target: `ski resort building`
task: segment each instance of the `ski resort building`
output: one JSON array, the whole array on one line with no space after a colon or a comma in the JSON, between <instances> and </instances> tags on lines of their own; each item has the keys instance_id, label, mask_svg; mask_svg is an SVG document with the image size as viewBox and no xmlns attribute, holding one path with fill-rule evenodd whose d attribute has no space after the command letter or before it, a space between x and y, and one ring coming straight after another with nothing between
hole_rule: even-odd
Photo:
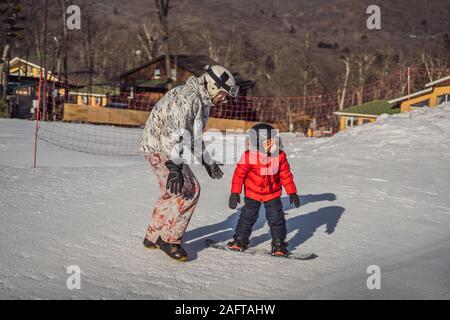
<instances>
[{"instance_id":1,"label":"ski resort building","mask_svg":"<svg viewBox=\"0 0 450 320\"><path fill-rule=\"evenodd\" d=\"M49 105L43 106L45 110L55 109L54 102L59 110L62 103L62 98L66 93L66 89L76 89L80 87L72 82L62 80L50 71L28 60L16 57L9 61L8 86L9 103L11 110L11 116L15 118L32 118L37 106L37 102L39 90L39 83L41 75L46 77L47 90L44 92L47 96L46 100ZM41 94L44 94L43 89Z\"/></svg>"},{"instance_id":2,"label":"ski resort building","mask_svg":"<svg viewBox=\"0 0 450 320\"><path fill-rule=\"evenodd\" d=\"M376 121L378 117L382 114L392 114L399 113L400 109L394 107L394 105L389 102L385 100L374 100L360 105L351 107L338 112L333 113L339 116L339 129L344 130L351 127L367 123L371 123Z\"/></svg>"},{"instance_id":3,"label":"ski resort building","mask_svg":"<svg viewBox=\"0 0 450 320\"><path fill-rule=\"evenodd\" d=\"M10 81L21 80L22 83L27 81L31 81L33 82L40 77L40 73L46 73L47 77L47 81L62 82L59 78L50 71L45 72L44 68L38 65L27 60L22 59L18 57L14 57L9 63L9 71Z\"/></svg>"},{"instance_id":4,"label":"ski resort building","mask_svg":"<svg viewBox=\"0 0 450 320\"><path fill-rule=\"evenodd\" d=\"M434 107L441 104L445 102L450 102L450 75L437 80L427 83L424 90L388 101L388 103L395 104L399 105L401 112L407 112L417 108L425 107L426 106L430 107Z\"/></svg>"},{"instance_id":5,"label":"ski resort building","mask_svg":"<svg viewBox=\"0 0 450 320\"><path fill-rule=\"evenodd\" d=\"M105 94L86 93L78 92L69 92L69 99L70 101L79 105L82 105L98 107L105 107L107 104L107 95Z\"/></svg>"}]
</instances>

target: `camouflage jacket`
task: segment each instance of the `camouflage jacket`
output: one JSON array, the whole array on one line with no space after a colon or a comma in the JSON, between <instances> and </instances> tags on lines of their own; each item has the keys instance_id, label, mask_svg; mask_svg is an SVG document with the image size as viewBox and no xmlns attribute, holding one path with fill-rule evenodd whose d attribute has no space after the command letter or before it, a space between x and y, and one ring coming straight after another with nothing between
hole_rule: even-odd
<instances>
[{"instance_id":1,"label":"camouflage jacket","mask_svg":"<svg viewBox=\"0 0 450 320\"><path fill-rule=\"evenodd\" d=\"M200 144L200 152L204 152L204 145L202 139L202 132L206 125L210 109L213 104L211 98L203 85L198 78L192 76L187 80L185 85L178 86L170 90L160 99L152 110L146 123L140 144L140 150L148 154L157 153L162 154L175 162L181 161L182 149L182 145L189 145L192 151L195 144ZM200 160L197 153L196 158Z\"/></svg>"}]
</instances>

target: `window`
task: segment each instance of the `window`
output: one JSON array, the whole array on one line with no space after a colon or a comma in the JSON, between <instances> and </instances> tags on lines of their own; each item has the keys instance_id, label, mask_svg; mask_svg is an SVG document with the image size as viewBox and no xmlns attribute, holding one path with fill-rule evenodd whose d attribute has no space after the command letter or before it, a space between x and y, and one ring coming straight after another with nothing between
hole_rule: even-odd
<instances>
[{"instance_id":1,"label":"window","mask_svg":"<svg viewBox=\"0 0 450 320\"><path fill-rule=\"evenodd\" d=\"M100 97L96 97L95 99L95 103L97 106L101 106L102 104L102 98Z\"/></svg>"},{"instance_id":2,"label":"window","mask_svg":"<svg viewBox=\"0 0 450 320\"><path fill-rule=\"evenodd\" d=\"M412 108L419 108L427 106L428 108L429 104L430 106L429 99L425 100L424 100L411 105Z\"/></svg>"},{"instance_id":3,"label":"window","mask_svg":"<svg viewBox=\"0 0 450 320\"><path fill-rule=\"evenodd\" d=\"M88 105L88 96L82 96L82 102L84 105Z\"/></svg>"},{"instance_id":4,"label":"window","mask_svg":"<svg viewBox=\"0 0 450 320\"><path fill-rule=\"evenodd\" d=\"M18 95L30 95L30 91L29 89L31 88L27 87L24 87L16 89L15 93Z\"/></svg>"},{"instance_id":5,"label":"window","mask_svg":"<svg viewBox=\"0 0 450 320\"><path fill-rule=\"evenodd\" d=\"M439 105L445 102L450 102L450 94L443 94L445 95L438 96L437 99L437 105Z\"/></svg>"},{"instance_id":6,"label":"window","mask_svg":"<svg viewBox=\"0 0 450 320\"><path fill-rule=\"evenodd\" d=\"M362 121L362 125L363 124L371 123L371 120L369 119L363 119Z\"/></svg>"},{"instance_id":7,"label":"window","mask_svg":"<svg viewBox=\"0 0 450 320\"><path fill-rule=\"evenodd\" d=\"M158 68L154 69L154 77L155 79L159 79L160 77L160 70L161 69Z\"/></svg>"},{"instance_id":8,"label":"window","mask_svg":"<svg viewBox=\"0 0 450 320\"><path fill-rule=\"evenodd\" d=\"M177 72L176 68L171 68L171 78L174 80L176 80L177 73L176 70Z\"/></svg>"},{"instance_id":9,"label":"window","mask_svg":"<svg viewBox=\"0 0 450 320\"><path fill-rule=\"evenodd\" d=\"M21 67L17 68L15 72L11 71L12 67L10 70L9 74L12 75L21 75L21 68L19 68Z\"/></svg>"},{"instance_id":10,"label":"window","mask_svg":"<svg viewBox=\"0 0 450 320\"><path fill-rule=\"evenodd\" d=\"M355 117L347 116L346 119L346 127L350 127L358 125L358 122L357 117Z\"/></svg>"}]
</instances>

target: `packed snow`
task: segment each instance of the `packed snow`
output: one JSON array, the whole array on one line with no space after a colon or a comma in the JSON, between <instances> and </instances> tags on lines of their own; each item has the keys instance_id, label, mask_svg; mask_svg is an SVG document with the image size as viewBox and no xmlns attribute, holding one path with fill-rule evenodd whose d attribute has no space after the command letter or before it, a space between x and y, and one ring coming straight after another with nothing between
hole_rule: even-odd
<instances>
[{"instance_id":1,"label":"packed snow","mask_svg":"<svg viewBox=\"0 0 450 320\"><path fill-rule=\"evenodd\" d=\"M301 195L302 206L297 209L290 206L287 197L283 195L290 248L294 253L313 252L319 256L310 262L264 256L254 256L206 248L203 241L208 238L224 242L232 237L239 211L227 208L230 185L234 165L224 165L224 177L221 181L211 180L200 166L196 165L193 169L202 186L200 201L184 238L185 246L191 258L189 262L181 264L171 260L161 251L144 249L142 242L158 192L153 173L142 156L124 157L101 156L73 151L40 141L38 145L38 168L33 168L34 121L0 119L0 215L0 299L317 299L450 299L450 105L443 105L435 109L425 108L408 113L381 117L376 123L359 126L330 138L308 139L289 134L283 136L284 146ZM271 239L262 211L251 239L251 245L264 250L269 248ZM70 290L67 286L67 268L74 265L81 269L81 288ZM381 273L381 289L368 290L367 281L373 274L366 272L370 266L379 266Z\"/></svg>"}]
</instances>

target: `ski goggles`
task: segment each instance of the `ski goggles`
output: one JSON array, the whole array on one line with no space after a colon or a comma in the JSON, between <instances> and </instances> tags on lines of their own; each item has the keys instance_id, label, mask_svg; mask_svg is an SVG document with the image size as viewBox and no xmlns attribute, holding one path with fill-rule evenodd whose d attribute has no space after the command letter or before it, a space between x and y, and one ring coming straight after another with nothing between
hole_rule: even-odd
<instances>
[{"instance_id":1,"label":"ski goggles","mask_svg":"<svg viewBox=\"0 0 450 320\"><path fill-rule=\"evenodd\" d=\"M239 86L231 86L229 90L228 89L228 93L229 93L231 97L237 97L239 92Z\"/></svg>"}]
</instances>

